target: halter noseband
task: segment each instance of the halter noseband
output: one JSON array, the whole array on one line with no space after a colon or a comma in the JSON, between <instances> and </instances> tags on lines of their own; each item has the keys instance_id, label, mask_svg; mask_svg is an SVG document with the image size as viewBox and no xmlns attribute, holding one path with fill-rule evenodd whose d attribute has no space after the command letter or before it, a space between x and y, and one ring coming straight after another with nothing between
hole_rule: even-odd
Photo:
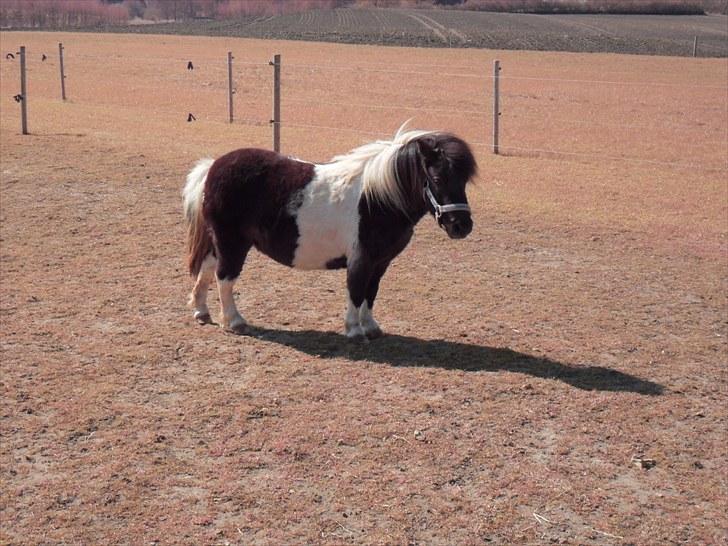
<instances>
[{"instance_id":1,"label":"halter noseband","mask_svg":"<svg viewBox=\"0 0 728 546\"><path fill-rule=\"evenodd\" d=\"M471 212L471 209L468 204L464 203L447 204L443 205L439 204L436 199L430 188L431 183L434 183L424 161L423 160L422 166L426 176L426 180L423 192L424 197L429 201L433 208L436 221L440 227L443 227L442 223L440 219L444 213L461 211L466 212Z\"/></svg>"}]
</instances>

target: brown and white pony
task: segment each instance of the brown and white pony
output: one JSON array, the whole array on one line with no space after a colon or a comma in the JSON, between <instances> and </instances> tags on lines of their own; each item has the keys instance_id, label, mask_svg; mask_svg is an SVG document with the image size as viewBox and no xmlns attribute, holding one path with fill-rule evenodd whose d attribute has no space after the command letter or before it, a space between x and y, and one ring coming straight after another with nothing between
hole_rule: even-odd
<instances>
[{"instance_id":1,"label":"brown and white pony","mask_svg":"<svg viewBox=\"0 0 728 546\"><path fill-rule=\"evenodd\" d=\"M240 273L249 250L253 247L282 264L299 269L347 269L348 307L345 320L345 334L351 338L377 338L383 333L371 314L380 281L390 263L409 243L416 223L429 211L452 239L464 238L471 232L473 225L465 191L466 184L476 175L477 165L469 146L458 137L445 132L405 131L403 127L391 141L379 141L364 145L325 164L314 164L261 149L239 149L214 160L201 160L189 174L183 192L188 231L189 271L197 279L189 300L199 323L211 322L206 300L209 286L215 274L222 308L222 327L240 333L245 333L247 324L236 308L233 296L233 285Z\"/></svg>"}]
</instances>

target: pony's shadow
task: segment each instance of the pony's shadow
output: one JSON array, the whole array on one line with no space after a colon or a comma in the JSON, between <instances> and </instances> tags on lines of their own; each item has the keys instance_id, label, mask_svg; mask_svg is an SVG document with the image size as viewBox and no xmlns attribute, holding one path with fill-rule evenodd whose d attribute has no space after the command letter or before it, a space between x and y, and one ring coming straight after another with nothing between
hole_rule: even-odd
<instances>
[{"instance_id":1,"label":"pony's shadow","mask_svg":"<svg viewBox=\"0 0 728 546\"><path fill-rule=\"evenodd\" d=\"M521 373L530 376L561 381L579 389L587 390L631 392L646 395L661 395L665 388L660 384L601 366L574 366L504 348L499 348L442 340L424 340L407 336L389 335L367 343L353 342L342 334L309 330L299 331L270 329L256 326L248 329L246 335L292 348L304 353L321 358L343 358L353 361L371 361L398 367L431 367L469 372L489 372L504 371Z\"/></svg>"}]
</instances>

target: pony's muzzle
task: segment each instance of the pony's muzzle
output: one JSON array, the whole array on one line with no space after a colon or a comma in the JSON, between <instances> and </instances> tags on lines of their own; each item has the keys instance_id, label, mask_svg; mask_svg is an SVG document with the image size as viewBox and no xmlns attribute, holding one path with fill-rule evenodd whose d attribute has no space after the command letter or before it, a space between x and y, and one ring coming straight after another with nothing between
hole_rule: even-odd
<instances>
[{"instance_id":1,"label":"pony's muzzle","mask_svg":"<svg viewBox=\"0 0 728 546\"><path fill-rule=\"evenodd\" d=\"M462 239L471 233L473 227L473 223L469 213L463 214L451 213L449 214L445 214L442 220L441 225L445 230L450 238L455 239Z\"/></svg>"}]
</instances>

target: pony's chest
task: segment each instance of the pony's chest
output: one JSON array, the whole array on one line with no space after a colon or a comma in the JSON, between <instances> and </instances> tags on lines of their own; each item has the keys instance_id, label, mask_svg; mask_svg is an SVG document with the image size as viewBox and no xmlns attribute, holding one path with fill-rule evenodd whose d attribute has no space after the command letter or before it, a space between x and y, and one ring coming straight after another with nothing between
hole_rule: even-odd
<instances>
[{"instance_id":1,"label":"pony's chest","mask_svg":"<svg viewBox=\"0 0 728 546\"><path fill-rule=\"evenodd\" d=\"M333 263L343 263L342 258L351 256L358 236L359 216L358 208L361 191L356 181L343 185L330 184L325 178L314 178L300 193L297 198L300 203L295 215L298 232L298 238L292 266L301 269L322 269L331 268Z\"/></svg>"}]
</instances>

